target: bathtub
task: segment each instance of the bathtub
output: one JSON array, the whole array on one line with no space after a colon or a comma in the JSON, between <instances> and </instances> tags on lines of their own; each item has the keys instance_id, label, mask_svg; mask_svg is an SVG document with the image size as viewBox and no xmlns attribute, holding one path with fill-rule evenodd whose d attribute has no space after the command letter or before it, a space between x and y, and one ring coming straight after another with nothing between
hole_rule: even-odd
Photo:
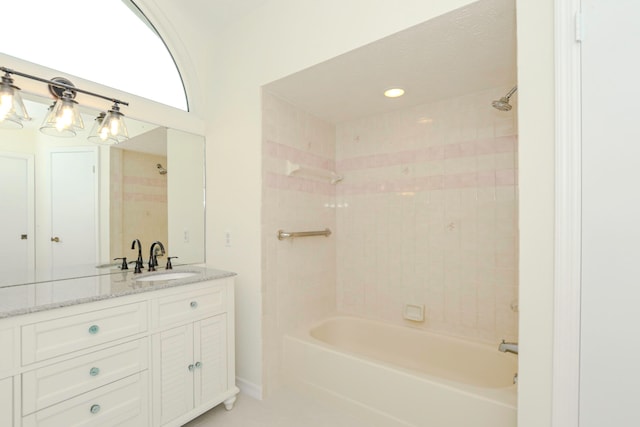
<instances>
[{"instance_id":1,"label":"bathtub","mask_svg":"<svg viewBox=\"0 0 640 427\"><path fill-rule=\"evenodd\" d=\"M380 322L347 316L335 316L326 319L307 330L285 336L283 344L284 376L288 383L311 389L336 401L342 401L380 421L380 426L471 427L516 427L516 386L513 379L517 371L517 356L499 352L496 345L490 346L427 332L413 328L391 325Z\"/></svg>"}]
</instances>

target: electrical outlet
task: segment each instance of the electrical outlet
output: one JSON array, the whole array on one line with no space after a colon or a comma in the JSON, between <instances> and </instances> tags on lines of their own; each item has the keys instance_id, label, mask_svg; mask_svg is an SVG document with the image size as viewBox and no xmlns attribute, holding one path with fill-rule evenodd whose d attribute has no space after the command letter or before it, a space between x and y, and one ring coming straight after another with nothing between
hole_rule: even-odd
<instances>
[{"instance_id":1,"label":"electrical outlet","mask_svg":"<svg viewBox=\"0 0 640 427\"><path fill-rule=\"evenodd\" d=\"M226 231L225 234L225 245L226 247L230 247L232 246L231 241L231 233L230 231Z\"/></svg>"},{"instance_id":2,"label":"electrical outlet","mask_svg":"<svg viewBox=\"0 0 640 427\"><path fill-rule=\"evenodd\" d=\"M185 229L184 230L183 237L184 243L189 243L190 239L190 235L189 230Z\"/></svg>"}]
</instances>

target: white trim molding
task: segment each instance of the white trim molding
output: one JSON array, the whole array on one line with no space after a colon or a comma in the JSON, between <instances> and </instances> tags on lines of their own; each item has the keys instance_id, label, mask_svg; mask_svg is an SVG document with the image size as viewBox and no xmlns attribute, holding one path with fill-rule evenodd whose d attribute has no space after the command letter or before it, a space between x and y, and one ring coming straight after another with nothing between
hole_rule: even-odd
<instances>
[{"instance_id":1,"label":"white trim molding","mask_svg":"<svg viewBox=\"0 0 640 427\"><path fill-rule=\"evenodd\" d=\"M556 207L555 252L554 345L552 413L552 427L579 427L580 338L581 258L581 51L582 31L580 11L581 0L555 0L555 56L556 90Z\"/></svg>"},{"instance_id":2,"label":"white trim molding","mask_svg":"<svg viewBox=\"0 0 640 427\"><path fill-rule=\"evenodd\" d=\"M263 400L263 393L262 386L248 381L242 378L236 376L236 384L242 393L255 399L259 400Z\"/></svg>"}]
</instances>

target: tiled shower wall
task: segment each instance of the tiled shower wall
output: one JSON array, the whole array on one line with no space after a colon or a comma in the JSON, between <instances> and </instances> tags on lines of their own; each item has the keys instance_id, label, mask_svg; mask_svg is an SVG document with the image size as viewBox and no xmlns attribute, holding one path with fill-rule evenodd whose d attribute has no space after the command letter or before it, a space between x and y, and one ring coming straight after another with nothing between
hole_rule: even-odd
<instances>
[{"instance_id":1,"label":"tiled shower wall","mask_svg":"<svg viewBox=\"0 0 640 427\"><path fill-rule=\"evenodd\" d=\"M399 110L337 125L336 168L346 178L337 187L337 230L337 306L339 311L493 343L503 338L517 339L517 128L515 108L510 112L499 112L491 107L491 101L500 97L510 88L504 87ZM413 322L402 319L405 303L425 307L425 322Z\"/></svg>"},{"instance_id":2,"label":"tiled shower wall","mask_svg":"<svg viewBox=\"0 0 640 427\"><path fill-rule=\"evenodd\" d=\"M262 213L263 329L264 385L268 388L263 390L265 394L279 385L282 336L298 327L319 319L336 309L336 253L335 234L329 237L312 237L280 241L276 238L278 230L293 231L321 230L328 228L335 232L336 218L334 205L336 187L326 180L301 174L287 175L287 161L303 167L329 171L335 169L335 127L266 92L263 92L263 206Z\"/></svg>"}]
</instances>

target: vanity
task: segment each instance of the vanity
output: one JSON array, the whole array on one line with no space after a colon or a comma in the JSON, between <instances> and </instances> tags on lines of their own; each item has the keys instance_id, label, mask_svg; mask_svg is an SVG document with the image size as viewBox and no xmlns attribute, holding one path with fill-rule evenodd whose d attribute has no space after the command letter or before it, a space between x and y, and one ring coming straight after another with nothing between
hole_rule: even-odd
<instances>
[{"instance_id":1,"label":"vanity","mask_svg":"<svg viewBox=\"0 0 640 427\"><path fill-rule=\"evenodd\" d=\"M230 411L239 391L235 384L234 307L234 273L202 267L184 266L178 269L136 274L131 270L102 275L98 286L90 286L94 291L79 298L62 297L55 300L14 298L16 304L11 307L12 293L20 293L20 286L31 286L30 291L38 295L38 287L65 286L87 286L82 278L66 280L0 288L5 301L0 314L0 426L13 427L132 426L180 426L221 403Z\"/></svg>"},{"instance_id":2,"label":"vanity","mask_svg":"<svg viewBox=\"0 0 640 427\"><path fill-rule=\"evenodd\" d=\"M222 402L230 410L239 391L235 384L234 305L234 273L193 266L205 262L204 158L205 141L200 121L188 113L153 107L152 118L167 118L179 128L137 120L126 111L129 139L115 144L96 143L88 139L89 129L74 131L75 137L61 138L39 131L52 103L51 94L20 79L26 106L33 120L21 122L22 129L0 129L0 179L13 185L0 187L4 213L0 231L0 427L145 426L180 426ZM156 243L180 267L139 274L127 268L134 259L152 259ZM79 110L85 124L95 123L103 106L82 100ZM0 65L29 71L41 67L0 53ZM138 102L137 111L142 111L145 102ZM65 74L59 71L45 77ZM138 242L137 254L132 243Z\"/></svg>"}]
</instances>

